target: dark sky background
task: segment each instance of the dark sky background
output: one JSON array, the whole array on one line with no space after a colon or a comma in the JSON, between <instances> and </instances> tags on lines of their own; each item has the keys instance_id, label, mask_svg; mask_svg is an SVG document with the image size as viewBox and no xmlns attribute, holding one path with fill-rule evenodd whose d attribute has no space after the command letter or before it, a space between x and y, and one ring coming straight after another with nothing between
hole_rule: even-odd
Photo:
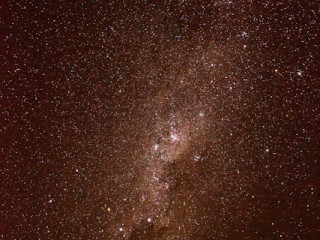
<instances>
[{"instance_id":1,"label":"dark sky background","mask_svg":"<svg viewBox=\"0 0 320 240\"><path fill-rule=\"evenodd\" d=\"M320 1L279 1L252 0L182 1L9 1L0 3L0 85L0 239L64 239L86 240L119 239L165 240L254 239L316 240L320 238Z\"/></svg>"}]
</instances>

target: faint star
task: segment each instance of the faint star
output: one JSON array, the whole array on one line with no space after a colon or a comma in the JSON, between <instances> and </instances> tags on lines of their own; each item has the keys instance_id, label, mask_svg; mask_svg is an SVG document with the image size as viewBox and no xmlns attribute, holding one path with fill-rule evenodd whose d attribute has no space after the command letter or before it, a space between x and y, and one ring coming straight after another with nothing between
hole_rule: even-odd
<instances>
[{"instance_id":1,"label":"faint star","mask_svg":"<svg viewBox=\"0 0 320 240\"><path fill-rule=\"evenodd\" d=\"M156 152L159 148L161 146L158 144L154 144L153 148Z\"/></svg>"},{"instance_id":2,"label":"faint star","mask_svg":"<svg viewBox=\"0 0 320 240\"><path fill-rule=\"evenodd\" d=\"M298 70L297 73L297 75L301 77L303 74L304 73L300 70Z\"/></svg>"},{"instance_id":3,"label":"faint star","mask_svg":"<svg viewBox=\"0 0 320 240\"><path fill-rule=\"evenodd\" d=\"M242 37L248 37L249 36L247 32L243 31L241 34Z\"/></svg>"},{"instance_id":4,"label":"faint star","mask_svg":"<svg viewBox=\"0 0 320 240\"><path fill-rule=\"evenodd\" d=\"M201 160L201 156L199 154L195 154L197 155L194 155L193 159L194 161L198 161Z\"/></svg>"}]
</instances>

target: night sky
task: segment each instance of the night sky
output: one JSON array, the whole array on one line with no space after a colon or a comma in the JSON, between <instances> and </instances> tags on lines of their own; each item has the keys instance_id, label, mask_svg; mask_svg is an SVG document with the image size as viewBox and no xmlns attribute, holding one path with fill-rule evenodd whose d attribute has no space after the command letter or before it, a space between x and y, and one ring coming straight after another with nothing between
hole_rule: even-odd
<instances>
[{"instance_id":1,"label":"night sky","mask_svg":"<svg viewBox=\"0 0 320 240\"><path fill-rule=\"evenodd\" d=\"M320 240L320 2L316 0L252 0L172 1L168 0L140 1L102 1L97 0L53 1L10 0L0 3L0 240L102 240L106 239L149 240L279 240Z\"/></svg>"}]
</instances>

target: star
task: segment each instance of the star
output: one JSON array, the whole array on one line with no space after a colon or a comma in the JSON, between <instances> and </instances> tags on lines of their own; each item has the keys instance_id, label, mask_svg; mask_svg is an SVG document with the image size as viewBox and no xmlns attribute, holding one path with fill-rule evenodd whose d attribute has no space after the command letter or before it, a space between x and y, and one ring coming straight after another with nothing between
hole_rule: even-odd
<instances>
[{"instance_id":1,"label":"star","mask_svg":"<svg viewBox=\"0 0 320 240\"><path fill-rule=\"evenodd\" d=\"M177 133L173 132L170 134L170 138L172 142L177 142L179 139L179 137Z\"/></svg>"}]
</instances>

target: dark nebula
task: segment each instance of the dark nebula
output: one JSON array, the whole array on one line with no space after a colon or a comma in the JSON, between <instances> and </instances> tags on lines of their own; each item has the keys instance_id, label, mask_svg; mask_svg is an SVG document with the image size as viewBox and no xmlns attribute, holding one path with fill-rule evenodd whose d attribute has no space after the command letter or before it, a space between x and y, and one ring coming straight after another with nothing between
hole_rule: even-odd
<instances>
[{"instance_id":1,"label":"dark nebula","mask_svg":"<svg viewBox=\"0 0 320 240\"><path fill-rule=\"evenodd\" d=\"M244 239L261 240L320 240L320 2L316 0L269 1L265 0L166 1L102 1L98 0L54 1L9 0L1 3L0 14L1 96L0 139L0 239L11 240L69 240L138 239L175 240L240 240Z\"/></svg>"}]
</instances>

